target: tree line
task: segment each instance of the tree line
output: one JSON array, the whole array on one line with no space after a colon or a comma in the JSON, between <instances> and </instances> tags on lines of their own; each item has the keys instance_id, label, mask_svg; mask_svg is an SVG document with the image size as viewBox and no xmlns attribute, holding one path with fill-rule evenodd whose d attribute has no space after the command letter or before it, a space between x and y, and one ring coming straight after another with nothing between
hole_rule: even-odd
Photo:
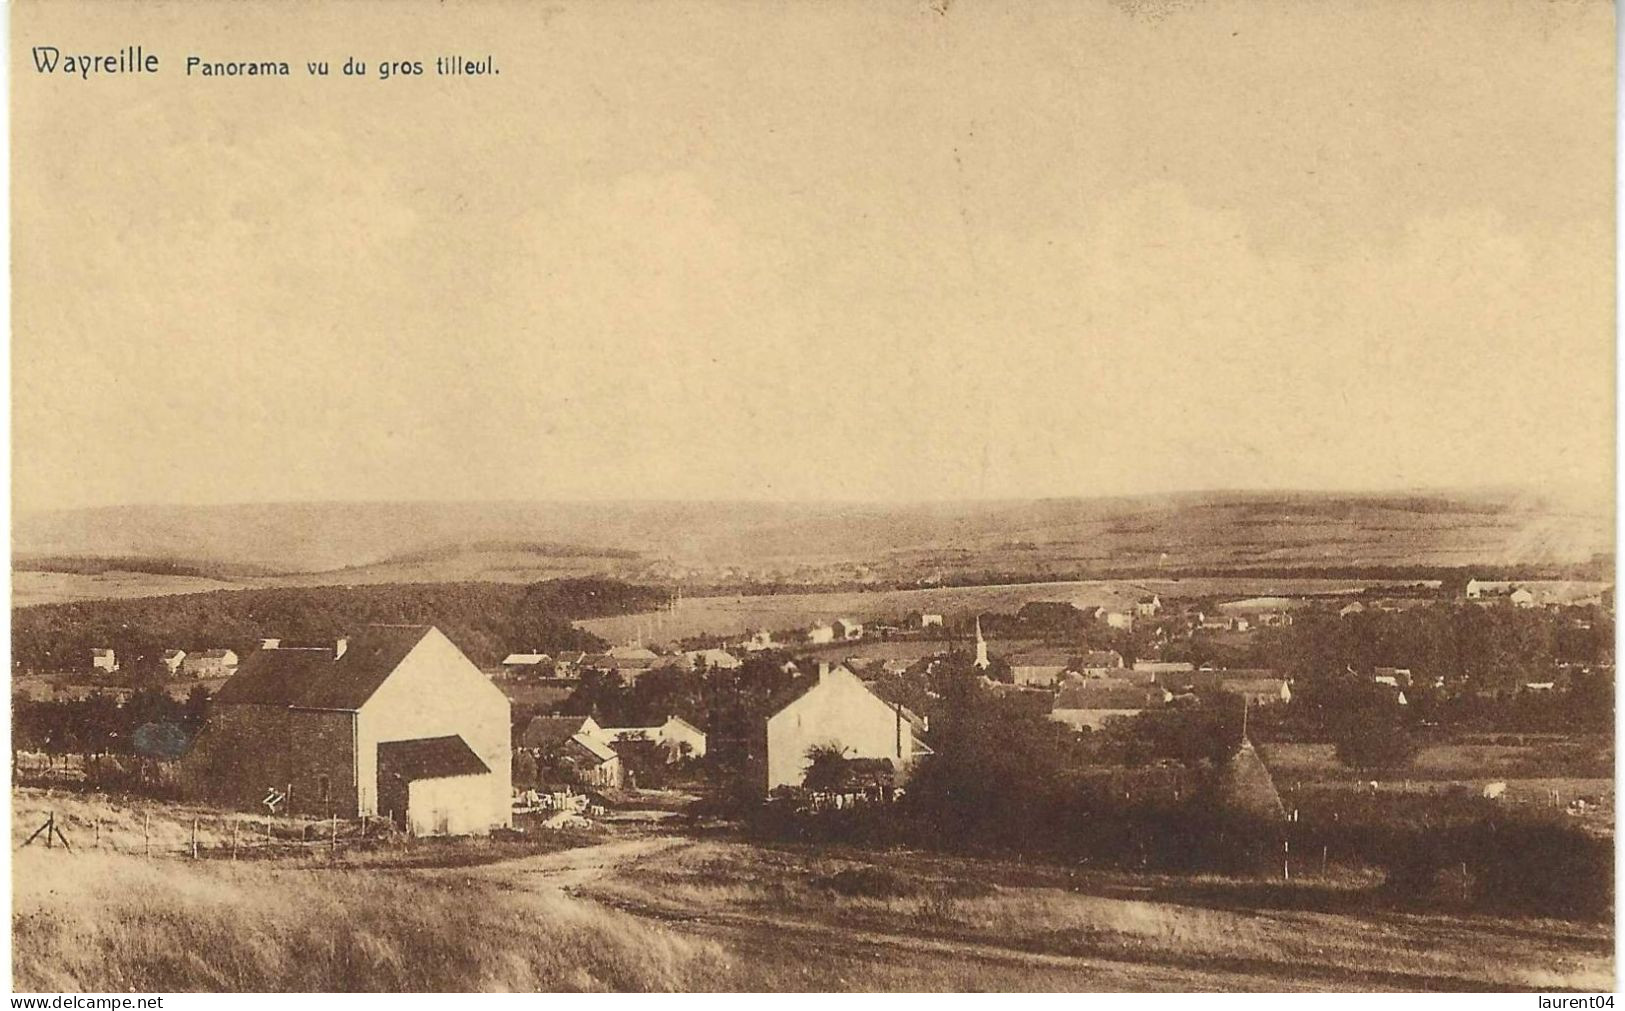
<instances>
[{"instance_id":1,"label":"tree line","mask_svg":"<svg viewBox=\"0 0 1625 1011\"><path fill-rule=\"evenodd\" d=\"M555 579L531 584L439 583L251 589L118 600L104 600L38 605L13 609L13 659L21 671L87 671L92 648L114 648L124 676L135 678L156 674L165 649L198 650L221 647L247 654L265 637L282 638L288 645L328 643L372 623L436 624L475 664L491 667L515 650L569 651L602 649L604 641L572 626L573 621L656 609L670 599L666 591L608 579Z\"/></svg>"}]
</instances>

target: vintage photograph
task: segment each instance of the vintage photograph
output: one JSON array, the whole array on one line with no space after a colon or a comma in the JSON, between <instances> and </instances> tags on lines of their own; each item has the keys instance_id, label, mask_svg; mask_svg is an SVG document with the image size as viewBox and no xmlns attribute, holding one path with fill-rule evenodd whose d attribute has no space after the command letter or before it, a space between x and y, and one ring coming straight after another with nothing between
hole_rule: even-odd
<instances>
[{"instance_id":1,"label":"vintage photograph","mask_svg":"<svg viewBox=\"0 0 1625 1011\"><path fill-rule=\"evenodd\" d=\"M9 17L11 300L10 969L15 992L54 994L570 992L1609 992L1615 987L1615 6L1602 0L1036 0L238 3L12 2Z\"/></svg>"}]
</instances>

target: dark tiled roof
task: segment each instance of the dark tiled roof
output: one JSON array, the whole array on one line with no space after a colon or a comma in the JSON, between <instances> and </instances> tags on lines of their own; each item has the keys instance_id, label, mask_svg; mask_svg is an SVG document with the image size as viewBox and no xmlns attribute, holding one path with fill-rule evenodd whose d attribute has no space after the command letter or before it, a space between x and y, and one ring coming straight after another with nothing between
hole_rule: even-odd
<instances>
[{"instance_id":1,"label":"dark tiled roof","mask_svg":"<svg viewBox=\"0 0 1625 1011\"><path fill-rule=\"evenodd\" d=\"M214 697L216 704L259 704L321 709L354 710L360 708L430 630L430 626L374 625L350 638L344 655L335 661L332 649L262 649L250 655Z\"/></svg>"},{"instance_id":2,"label":"dark tiled roof","mask_svg":"<svg viewBox=\"0 0 1625 1011\"><path fill-rule=\"evenodd\" d=\"M451 735L442 737L418 739L382 743L378 745L378 762L380 770L397 775L409 781L484 774L491 770L472 750L461 736Z\"/></svg>"},{"instance_id":3,"label":"dark tiled roof","mask_svg":"<svg viewBox=\"0 0 1625 1011\"><path fill-rule=\"evenodd\" d=\"M1071 664L1073 655L1064 649L1033 649L1009 657L1008 662L1011 667L1056 667L1063 668Z\"/></svg>"},{"instance_id":4,"label":"dark tiled roof","mask_svg":"<svg viewBox=\"0 0 1625 1011\"><path fill-rule=\"evenodd\" d=\"M1235 683L1255 683L1267 680L1280 681L1273 669L1232 669L1181 671L1159 673L1157 679L1160 684L1172 691L1191 689L1198 691L1213 692L1251 690L1231 687Z\"/></svg>"},{"instance_id":5,"label":"dark tiled roof","mask_svg":"<svg viewBox=\"0 0 1625 1011\"><path fill-rule=\"evenodd\" d=\"M1085 668L1119 668L1123 666L1123 659L1120 653L1114 650L1106 650L1102 651L1085 651L1076 658L1078 665Z\"/></svg>"},{"instance_id":6,"label":"dark tiled roof","mask_svg":"<svg viewBox=\"0 0 1625 1011\"><path fill-rule=\"evenodd\" d=\"M820 683L820 676L816 673L796 676L788 683L769 694L763 709L763 716L773 716L809 692Z\"/></svg>"},{"instance_id":7,"label":"dark tiled roof","mask_svg":"<svg viewBox=\"0 0 1625 1011\"><path fill-rule=\"evenodd\" d=\"M1160 705L1163 699L1162 690L1119 679L1096 679L1068 684L1062 688L1054 704L1055 710L1113 710L1142 709Z\"/></svg>"},{"instance_id":8,"label":"dark tiled roof","mask_svg":"<svg viewBox=\"0 0 1625 1011\"><path fill-rule=\"evenodd\" d=\"M552 748L563 743L582 730L587 717L579 716L536 716L528 723L520 738L520 745L527 748L542 749Z\"/></svg>"}]
</instances>

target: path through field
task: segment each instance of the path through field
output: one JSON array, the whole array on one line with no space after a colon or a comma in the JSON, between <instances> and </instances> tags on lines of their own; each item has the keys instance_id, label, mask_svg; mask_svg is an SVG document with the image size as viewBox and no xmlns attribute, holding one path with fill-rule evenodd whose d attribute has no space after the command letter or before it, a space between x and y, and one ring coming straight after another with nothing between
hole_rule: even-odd
<instances>
[{"instance_id":1,"label":"path through field","mask_svg":"<svg viewBox=\"0 0 1625 1011\"><path fill-rule=\"evenodd\" d=\"M659 875L683 860L722 860L750 850L746 843L696 840L677 836L642 836L472 869L470 873L503 888L532 889L613 908L661 925L680 935L716 941L737 958L743 984L778 990L1019 990L1098 991L1491 990L1508 988L1509 980L1486 973L1443 975L1404 959L1352 969L1346 965L1294 958L1280 951L1255 957L1217 957L1194 948L1186 957L1153 948L1103 956L1028 950L995 937L958 938L913 930L902 916L895 927L843 920L763 903L697 901L680 887L658 888ZM1305 918L1289 912L1238 911L1238 917L1289 920ZM1315 929L1311 924L1275 922L1271 927L1287 930ZM1565 981L1558 975L1543 984L1560 987Z\"/></svg>"}]
</instances>

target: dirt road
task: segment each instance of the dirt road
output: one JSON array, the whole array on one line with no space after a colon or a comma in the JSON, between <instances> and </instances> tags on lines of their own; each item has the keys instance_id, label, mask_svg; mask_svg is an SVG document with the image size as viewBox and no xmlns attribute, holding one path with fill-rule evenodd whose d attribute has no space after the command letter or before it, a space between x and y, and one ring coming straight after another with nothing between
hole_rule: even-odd
<instances>
[{"instance_id":1,"label":"dirt road","mask_svg":"<svg viewBox=\"0 0 1625 1011\"><path fill-rule=\"evenodd\" d=\"M1182 958L1146 950L1141 957L1106 957L1034 951L987 941L922 935L900 920L895 929L824 920L801 913L781 913L761 907L704 908L647 885L659 874L631 886L626 879L635 869L656 870L698 846L717 846L674 835L646 835L474 869L473 873L505 886L554 891L569 899L606 906L661 925L677 934L714 940L738 959L745 984L780 990L1271 991L1316 990L1479 990L1504 988L1493 979L1440 977L1397 966L1356 972L1286 960Z\"/></svg>"}]
</instances>

